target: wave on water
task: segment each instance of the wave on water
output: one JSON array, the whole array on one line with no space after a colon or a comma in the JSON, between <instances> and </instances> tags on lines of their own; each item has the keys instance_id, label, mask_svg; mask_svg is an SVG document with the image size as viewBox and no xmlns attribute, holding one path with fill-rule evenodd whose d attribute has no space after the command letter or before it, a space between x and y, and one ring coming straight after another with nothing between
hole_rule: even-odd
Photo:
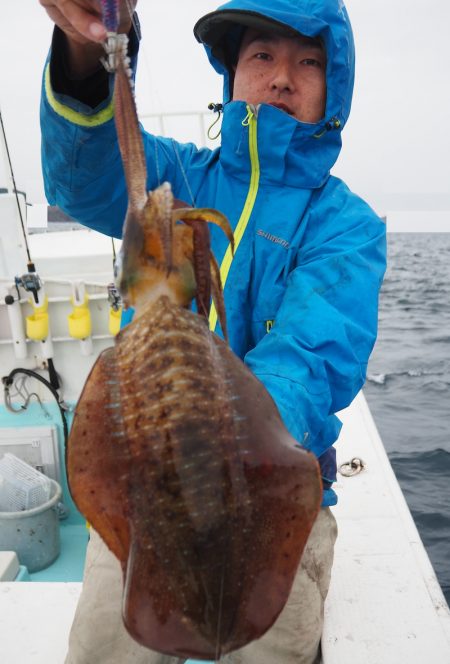
<instances>
[{"instance_id":1,"label":"wave on water","mask_svg":"<svg viewBox=\"0 0 450 664\"><path fill-rule=\"evenodd\" d=\"M441 343L450 344L450 335L444 335L442 336L438 336L430 337L427 341L434 343Z\"/></svg>"},{"instance_id":2,"label":"wave on water","mask_svg":"<svg viewBox=\"0 0 450 664\"><path fill-rule=\"evenodd\" d=\"M406 480L411 480L418 476L422 476L428 479L435 479L434 474L438 467L446 477L442 479L447 484L450 473L450 451L441 448L437 448L431 450L427 449L411 451L412 452L391 452L390 456L391 462L399 467L400 475L397 479Z\"/></svg>"},{"instance_id":3,"label":"wave on water","mask_svg":"<svg viewBox=\"0 0 450 664\"><path fill-rule=\"evenodd\" d=\"M441 377L446 376L450 379L448 372L438 372L419 369L410 369L410 370L385 373L368 373L366 379L368 382L380 385L385 385L389 379L396 377L408 377L412 378L431 377ZM430 385L433 383L438 383L442 385L450 385L450 382L443 380L438 380L423 384L425 385Z\"/></svg>"},{"instance_id":4,"label":"wave on water","mask_svg":"<svg viewBox=\"0 0 450 664\"><path fill-rule=\"evenodd\" d=\"M386 381L386 374L380 373L382 374L367 374L367 376L366 380L373 383L380 385L384 385Z\"/></svg>"}]
</instances>

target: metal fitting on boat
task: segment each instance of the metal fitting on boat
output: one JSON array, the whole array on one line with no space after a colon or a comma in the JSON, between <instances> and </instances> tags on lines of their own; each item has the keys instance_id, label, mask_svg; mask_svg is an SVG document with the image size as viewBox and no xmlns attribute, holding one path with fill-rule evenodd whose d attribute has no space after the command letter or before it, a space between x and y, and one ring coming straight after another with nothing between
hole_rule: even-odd
<instances>
[{"instance_id":1,"label":"metal fitting on boat","mask_svg":"<svg viewBox=\"0 0 450 664\"><path fill-rule=\"evenodd\" d=\"M340 465L338 469L340 474L345 477L351 477L358 474L363 471L366 467L365 462L361 459L355 456L353 459Z\"/></svg>"}]
</instances>

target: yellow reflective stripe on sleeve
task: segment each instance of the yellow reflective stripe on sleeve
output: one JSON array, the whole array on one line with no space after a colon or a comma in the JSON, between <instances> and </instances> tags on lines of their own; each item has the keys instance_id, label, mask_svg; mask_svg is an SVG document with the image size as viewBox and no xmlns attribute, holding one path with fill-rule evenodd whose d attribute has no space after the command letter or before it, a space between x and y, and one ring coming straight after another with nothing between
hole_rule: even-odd
<instances>
[{"instance_id":1,"label":"yellow reflective stripe on sleeve","mask_svg":"<svg viewBox=\"0 0 450 664\"><path fill-rule=\"evenodd\" d=\"M249 129L249 145L251 168L251 176L249 188L246 200L239 220L234 233L234 252L236 253L249 221L254 205L258 191L260 175L260 168L257 144L257 121L256 117L248 106L249 114L246 119ZM231 248L229 244L220 268L220 274L222 286L224 289L233 259L233 254ZM211 330L215 329L218 317L216 308L213 302L209 317L209 326Z\"/></svg>"},{"instance_id":2,"label":"yellow reflective stripe on sleeve","mask_svg":"<svg viewBox=\"0 0 450 664\"><path fill-rule=\"evenodd\" d=\"M76 125L84 127L94 127L105 123L113 118L114 114L114 108L112 99L107 107L92 116L88 116L73 110L60 102L55 97L51 86L50 75L50 65L48 64L45 71L45 90L47 99L54 112L70 122Z\"/></svg>"}]
</instances>

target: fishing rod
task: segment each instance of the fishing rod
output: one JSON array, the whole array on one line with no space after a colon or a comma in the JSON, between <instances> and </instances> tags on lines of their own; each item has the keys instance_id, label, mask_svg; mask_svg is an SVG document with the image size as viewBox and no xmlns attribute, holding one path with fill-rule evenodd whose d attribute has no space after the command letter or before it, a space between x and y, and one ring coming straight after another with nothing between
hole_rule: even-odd
<instances>
[{"instance_id":1,"label":"fishing rod","mask_svg":"<svg viewBox=\"0 0 450 664\"><path fill-rule=\"evenodd\" d=\"M18 331L18 339L23 347L26 343L20 330L19 319L20 294L19 286L32 295L31 303L33 307L34 314L28 318L30 323L29 327L37 332L29 338L42 342L42 350L45 358L51 386L56 390L60 388L60 381L53 362L53 347L48 326L47 299L42 282L38 274L33 260L31 256L22 208L20 204L13 165L10 152L2 113L0 108L0 121L2 141L13 192L15 196L27 258L27 272L19 276L15 276L15 285L17 293L17 302L13 295L7 295L5 299L12 329Z\"/></svg>"},{"instance_id":2,"label":"fishing rod","mask_svg":"<svg viewBox=\"0 0 450 664\"><path fill-rule=\"evenodd\" d=\"M18 195L13 167L8 144L2 113L0 107L0 122L5 155L6 155L7 168L12 184L12 191L15 196L18 211L25 243L28 260L28 266L32 265L34 267L31 257L25 228L25 224Z\"/></svg>"}]
</instances>

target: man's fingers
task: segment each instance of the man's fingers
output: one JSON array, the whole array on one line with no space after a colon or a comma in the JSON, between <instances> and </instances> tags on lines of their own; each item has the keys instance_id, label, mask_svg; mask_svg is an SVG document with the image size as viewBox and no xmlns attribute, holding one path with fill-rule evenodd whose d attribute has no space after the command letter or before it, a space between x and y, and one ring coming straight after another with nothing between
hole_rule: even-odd
<instances>
[{"instance_id":1,"label":"man's fingers","mask_svg":"<svg viewBox=\"0 0 450 664\"><path fill-rule=\"evenodd\" d=\"M41 4L46 10L52 20L67 34L78 42L88 41L101 42L106 38L106 31L101 21L99 14L96 10L97 5L91 2L72 0L39 0Z\"/></svg>"},{"instance_id":2,"label":"man's fingers","mask_svg":"<svg viewBox=\"0 0 450 664\"><path fill-rule=\"evenodd\" d=\"M98 14L87 10L77 2L73 0L59 0L58 6L61 12L76 32L89 40L96 41L103 41L106 37L106 31Z\"/></svg>"},{"instance_id":3,"label":"man's fingers","mask_svg":"<svg viewBox=\"0 0 450 664\"><path fill-rule=\"evenodd\" d=\"M101 19L99 0L39 0L40 4L44 7L52 20L71 38L79 43L94 42L103 42L106 37L106 30ZM131 26L131 17L138 0L120 0L120 22L119 31L128 32Z\"/></svg>"}]
</instances>

